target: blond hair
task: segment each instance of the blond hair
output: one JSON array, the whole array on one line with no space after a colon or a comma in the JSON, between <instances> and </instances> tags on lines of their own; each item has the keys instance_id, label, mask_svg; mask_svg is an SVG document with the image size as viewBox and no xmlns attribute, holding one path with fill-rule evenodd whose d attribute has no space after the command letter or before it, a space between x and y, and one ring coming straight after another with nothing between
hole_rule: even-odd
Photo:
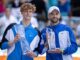
<instances>
[{"instance_id":1,"label":"blond hair","mask_svg":"<svg viewBox=\"0 0 80 60\"><path fill-rule=\"evenodd\" d=\"M36 9L35 5L34 5L30 3L24 3L23 5L22 3L20 10L21 12L26 11L30 9L34 12L36 11Z\"/></svg>"}]
</instances>

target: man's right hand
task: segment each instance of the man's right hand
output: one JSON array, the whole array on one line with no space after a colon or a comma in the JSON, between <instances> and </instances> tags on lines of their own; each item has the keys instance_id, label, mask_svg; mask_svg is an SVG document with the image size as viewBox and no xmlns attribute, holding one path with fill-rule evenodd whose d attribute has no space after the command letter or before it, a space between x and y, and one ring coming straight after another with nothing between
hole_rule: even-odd
<instances>
[{"instance_id":1,"label":"man's right hand","mask_svg":"<svg viewBox=\"0 0 80 60\"><path fill-rule=\"evenodd\" d=\"M17 34L14 39L13 42L11 42L7 43L11 46L17 42L20 38L20 36L21 35Z\"/></svg>"},{"instance_id":2,"label":"man's right hand","mask_svg":"<svg viewBox=\"0 0 80 60\"><path fill-rule=\"evenodd\" d=\"M27 52L27 55L33 58L36 57L37 57L35 53L34 55L34 52L30 51L31 52Z\"/></svg>"},{"instance_id":3,"label":"man's right hand","mask_svg":"<svg viewBox=\"0 0 80 60\"><path fill-rule=\"evenodd\" d=\"M20 38L20 36L21 35L17 34L14 39L14 43L16 43Z\"/></svg>"}]
</instances>

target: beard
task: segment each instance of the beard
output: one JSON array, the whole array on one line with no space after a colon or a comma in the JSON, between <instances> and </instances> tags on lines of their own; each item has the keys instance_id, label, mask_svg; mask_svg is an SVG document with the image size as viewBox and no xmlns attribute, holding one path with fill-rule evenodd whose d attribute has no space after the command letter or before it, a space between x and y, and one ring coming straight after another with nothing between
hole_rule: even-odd
<instances>
[{"instance_id":1,"label":"beard","mask_svg":"<svg viewBox=\"0 0 80 60\"><path fill-rule=\"evenodd\" d=\"M56 23L60 20L57 18L52 18L54 19L50 19L52 23Z\"/></svg>"}]
</instances>

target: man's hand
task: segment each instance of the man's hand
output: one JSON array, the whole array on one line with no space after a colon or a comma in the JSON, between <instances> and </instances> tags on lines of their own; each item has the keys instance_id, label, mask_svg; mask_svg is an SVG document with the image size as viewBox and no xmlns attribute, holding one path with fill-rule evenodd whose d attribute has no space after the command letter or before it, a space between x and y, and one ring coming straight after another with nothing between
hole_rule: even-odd
<instances>
[{"instance_id":1,"label":"man's hand","mask_svg":"<svg viewBox=\"0 0 80 60\"><path fill-rule=\"evenodd\" d=\"M12 42L7 43L11 46L17 42L20 38L19 34L18 33L15 37L13 42Z\"/></svg>"},{"instance_id":2,"label":"man's hand","mask_svg":"<svg viewBox=\"0 0 80 60\"><path fill-rule=\"evenodd\" d=\"M48 53L63 53L63 50L62 50L58 48L57 48L53 50L48 50Z\"/></svg>"},{"instance_id":3,"label":"man's hand","mask_svg":"<svg viewBox=\"0 0 80 60\"><path fill-rule=\"evenodd\" d=\"M21 35L17 34L14 39L14 43L16 43L20 38L20 36Z\"/></svg>"},{"instance_id":4,"label":"man's hand","mask_svg":"<svg viewBox=\"0 0 80 60\"><path fill-rule=\"evenodd\" d=\"M37 57L35 53L34 55L34 52L30 51L31 52L27 52L27 55L33 58L33 57Z\"/></svg>"}]
</instances>

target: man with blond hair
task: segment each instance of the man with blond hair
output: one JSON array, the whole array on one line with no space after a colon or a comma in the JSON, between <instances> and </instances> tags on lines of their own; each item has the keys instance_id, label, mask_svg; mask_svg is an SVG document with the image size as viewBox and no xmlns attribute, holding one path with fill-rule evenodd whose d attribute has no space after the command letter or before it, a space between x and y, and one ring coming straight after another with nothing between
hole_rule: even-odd
<instances>
[{"instance_id":1,"label":"man with blond hair","mask_svg":"<svg viewBox=\"0 0 80 60\"><path fill-rule=\"evenodd\" d=\"M8 49L8 55L7 60L34 60L32 59L38 55L38 51L37 46L38 48L39 38L38 31L32 26L31 21L32 14L34 13L36 9L35 6L29 3L24 3L23 5L22 3L20 10L23 17L22 22L21 20L20 24L18 24L14 25L11 29L9 29L5 37L7 39L3 41L5 42L3 42L1 48L4 49ZM22 46L21 43L22 39L21 41L21 37L20 33L23 32L24 32L25 41L26 42L27 41L26 45L28 43L29 46L27 46L31 48L31 50L26 52L25 53L24 55L23 52ZM18 31L16 28L20 27L18 26L23 26L24 31L23 30L20 32L18 32L19 28ZM25 47L23 47L23 48L27 48ZM20 29L22 29L21 27Z\"/></svg>"}]
</instances>

